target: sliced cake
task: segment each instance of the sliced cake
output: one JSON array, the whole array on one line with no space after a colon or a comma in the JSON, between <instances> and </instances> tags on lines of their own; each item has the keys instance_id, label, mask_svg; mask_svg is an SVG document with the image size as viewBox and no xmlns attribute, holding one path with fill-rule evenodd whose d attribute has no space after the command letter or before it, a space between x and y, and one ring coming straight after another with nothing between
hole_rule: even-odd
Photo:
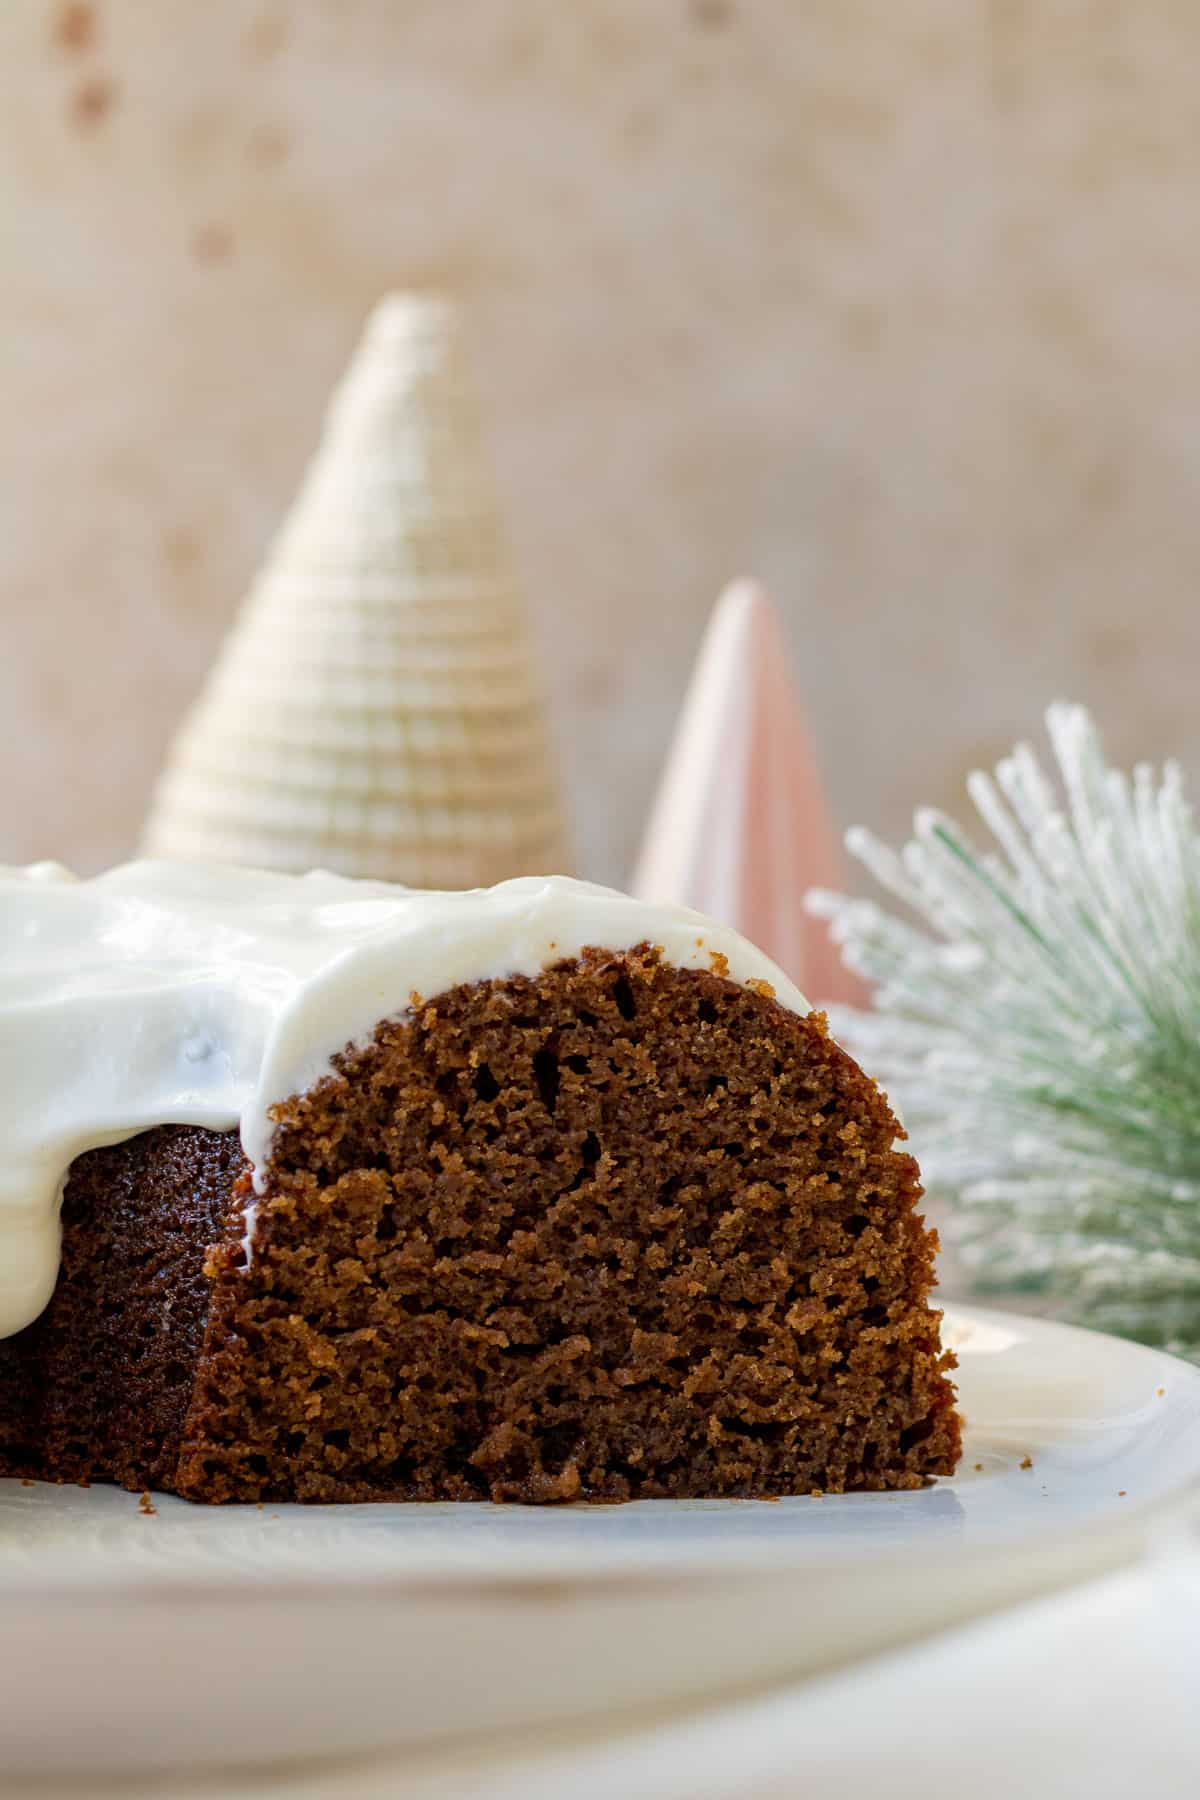
<instances>
[{"instance_id":1,"label":"sliced cake","mask_svg":"<svg viewBox=\"0 0 1200 1800\"><path fill-rule=\"evenodd\" d=\"M743 940L697 915L559 878L520 880L479 892L434 894L342 880L150 862L79 883L55 867L0 874L0 1126L0 1474L156 1488L201 1501L564 1500L785 1495L912 1487L955 1469L961 1433L930 1292L936 1240L917 1210L920 1177L886 1101L780 972Z\"/></svg>"}]
</instances>

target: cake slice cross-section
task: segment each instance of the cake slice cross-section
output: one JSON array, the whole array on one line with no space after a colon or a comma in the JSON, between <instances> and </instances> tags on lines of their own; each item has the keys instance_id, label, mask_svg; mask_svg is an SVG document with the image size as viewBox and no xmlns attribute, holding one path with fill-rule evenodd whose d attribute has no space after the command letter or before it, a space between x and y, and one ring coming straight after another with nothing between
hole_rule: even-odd
<instances>
[{"instance_id":1,"label":"cake slice cross-section","mask_svg":"<svg viewBox=\"0 0 1200 1800\"><path fill-rule=\"evenodd\" d=\"M137 864L81 884L50 868L0 875L0 1121L10 1145L0 1198L0 1474L152 1487L200 1501L551 1501L775 1496L916 1487L956 1467L961 1431L931 1291L936 1239L919 1214L920 1177L886 1101L781 973L741 939L698 915L552 877L467 894L428 894L322 876L300 878L170 864Z\"/></svg>"}]
</instances>

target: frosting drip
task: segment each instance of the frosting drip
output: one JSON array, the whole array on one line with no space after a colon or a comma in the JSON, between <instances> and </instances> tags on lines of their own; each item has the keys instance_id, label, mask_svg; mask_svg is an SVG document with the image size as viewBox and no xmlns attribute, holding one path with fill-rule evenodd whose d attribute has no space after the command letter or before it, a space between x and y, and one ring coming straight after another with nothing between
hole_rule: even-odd
<instances>
[{"instance_id":1,"label":"frosting drip","mask_svg":"<svg viewBox=\"0 0 1200 1800\"><path fill-rule=\"evenodd\" d=\"M783 973L739 935L683 908L638 902L612 890L560 877L526 877L471 892L428 892L316 873L298 877L208 865L150 861L129 864L84 882L52 863L0 873L0 1336L10 1335L38 1317L58 1278L60 1192L73 1157L163 1123L239 1130L258 1183L271 1149L270 1108L318 1081L337 1052L368 1040L380 1022L461 983L537 972L590 946L622 951L648 939L677 967L718 968L735 982L766 981L784 1006L803 1014L808 1004Z\"/></svg>"}]
</instances>

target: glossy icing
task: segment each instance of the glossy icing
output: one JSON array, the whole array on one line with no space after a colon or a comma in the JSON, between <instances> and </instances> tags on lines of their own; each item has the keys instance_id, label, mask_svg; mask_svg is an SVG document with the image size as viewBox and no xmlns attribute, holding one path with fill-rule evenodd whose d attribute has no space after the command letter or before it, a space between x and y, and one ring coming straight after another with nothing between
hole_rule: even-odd
<instances>
[{"instance_id":1,"label":"glossy icing","mask_svg":"<svg viewBox=\"0 0 1200 1800\"><path fill-rule=\"evenodd\" d=\"M296 877L207 864L145 861L81 882L56 864L0 871L0 1336L14 1334L42 1311L57 1281L61 1189L73 1157L160 1123L239 1130L260 1186L273 1134L269 1108L316 1083L342 1048L368 1040L379 1023L460 983L539 971L592 945L620 951L648 939L677 967L720 968L735 982L767 981L782 1004L803 1014L808 1003L782 972L738 934L682 907L652 904L566 877L528 877L469 892L418 891L322 873Z\"/></svg>"}]
</instances>

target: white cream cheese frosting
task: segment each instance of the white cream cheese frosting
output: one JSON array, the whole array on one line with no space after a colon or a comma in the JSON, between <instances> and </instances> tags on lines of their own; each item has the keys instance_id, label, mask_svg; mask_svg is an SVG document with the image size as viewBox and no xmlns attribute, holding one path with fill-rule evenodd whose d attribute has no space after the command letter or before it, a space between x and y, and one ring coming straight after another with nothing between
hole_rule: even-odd
<instances>
[{"instance_id":1,"label":"white cream cheese frosting","mask_svg":"<svg viewBox=\"0 0 1200 1800\"><path fill-rule=\"evenodd\" d=\"M735 982L767 981L784 1007L804 1014L808 1003L782 972L738 934L684 908L639 902L612 890L560 877L522 877L485 890L424 892L323 873L290 876L203 864L142 861L82 882L53 863L0 871L0 1337L14 1334L42 1312L58 1276L61 1189L73 1157L159 1124L193 1124L223 1131L237 1127L258 1182L270 1152L272 1106L312 1086L347 1045L367 1042L379 1023L460 983L537 972L590 946L620 951L648 939L675 967L719 969Z\"/></svg>"}]
</instances>

